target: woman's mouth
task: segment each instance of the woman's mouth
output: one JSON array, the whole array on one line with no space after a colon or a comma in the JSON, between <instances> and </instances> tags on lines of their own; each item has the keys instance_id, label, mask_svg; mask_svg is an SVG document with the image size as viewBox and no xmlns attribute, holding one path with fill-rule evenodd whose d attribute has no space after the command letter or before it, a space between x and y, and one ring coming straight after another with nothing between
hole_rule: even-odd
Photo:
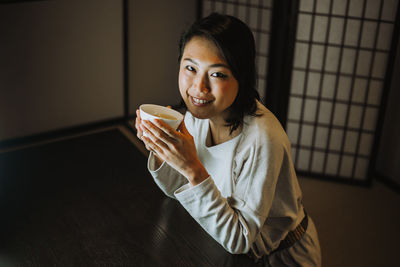
<instances>
[{"instance_id":1,"label":"woman's mouth","mask_svg":"<svg viewBox=\"0 0 400 267\"><path fill-rule=\"evenodd\" d=\"M191 96L190 95L191 102L196 106L205 106L211 103L212 101L213 100L209 100L198 98Z\"/></svg>"}]
</instances>

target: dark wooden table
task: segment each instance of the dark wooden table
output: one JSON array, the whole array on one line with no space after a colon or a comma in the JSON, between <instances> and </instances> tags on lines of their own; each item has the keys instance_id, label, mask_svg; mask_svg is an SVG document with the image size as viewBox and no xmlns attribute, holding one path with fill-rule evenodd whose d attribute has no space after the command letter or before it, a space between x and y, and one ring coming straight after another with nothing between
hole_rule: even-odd
<instances>
[{"instance_id":1,"label":"dark wooden table","mask_svg":"<svg viewBox=\"0 0 400 267\"><path fill-rule=\"evenodd\" d=\"M202 266L253 266L253 261L243 255L230 255L202 229L180 205L177 201L167 198L157 187L148 173L146 165L147 160L132 143L117 130L114 130L91 135L0 154L0 266Z\"/></svg>"}]
</instances>

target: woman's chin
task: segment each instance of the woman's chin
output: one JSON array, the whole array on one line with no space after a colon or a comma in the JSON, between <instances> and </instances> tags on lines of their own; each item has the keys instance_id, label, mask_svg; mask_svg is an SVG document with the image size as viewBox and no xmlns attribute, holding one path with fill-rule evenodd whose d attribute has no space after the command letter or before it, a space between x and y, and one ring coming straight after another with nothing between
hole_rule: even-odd
<instances>
[{"instance_id":1,"label":"woman's chin","mask_svg":"<svg viewBox=\"0 0 400 267\"><path fill-rule=\"evenodd\" d=\"M194 117L198 119L207 119L210 117L205 114L193 113L195 112L190 111L193 117Z\"/></svg>"},{"instance_id":2,"label":"woman's chin","mask_svg":"<svg viewBox=\"0 0 400 267\"><path fill-rule=\"evenodd\" d=\"M210 118L210 114L205 112L201 112L194 108L190 108L188 109L190 113L191 113L193 117L200 119L206 119Z\"/></svg>"}]
</instances>

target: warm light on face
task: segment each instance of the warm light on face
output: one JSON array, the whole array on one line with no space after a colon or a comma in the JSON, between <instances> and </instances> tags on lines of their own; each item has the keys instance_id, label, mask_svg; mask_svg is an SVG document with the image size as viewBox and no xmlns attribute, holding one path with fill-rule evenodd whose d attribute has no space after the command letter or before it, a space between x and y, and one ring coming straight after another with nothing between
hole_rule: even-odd
<instances>
[{"instance_id":1,"label":"warm light on face","mask_svg":"<svg viewBox=\"0 0 400 267\"><path fill-rule=\"evenodd\" d=\"M225 60L221 56L217 47L208 39L201 37L194 37L186 44L180 64L179 79L179 87L182 97L185 102L188 109L195 117L203 119L207 118L214 119L222 119L227 117L227 110L233 103L236 98L238 91L238 83Z\"/></svg>"}]
</instances>

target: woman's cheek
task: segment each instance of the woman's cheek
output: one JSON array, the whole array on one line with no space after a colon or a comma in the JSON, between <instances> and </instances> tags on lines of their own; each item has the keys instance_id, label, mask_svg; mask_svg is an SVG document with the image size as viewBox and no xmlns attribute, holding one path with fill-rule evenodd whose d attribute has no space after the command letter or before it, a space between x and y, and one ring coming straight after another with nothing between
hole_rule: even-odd
<instances>
[{"instance_id":1,"label":"woman's cheek","mask_svg":"<svg viewBox=\"0 0 400 267\"><path fill-rule=\"evenodd\" d=\"M179 76L179 85L181 90L185 90L190 87L190 80L191 80L189 76L184 73L180 73Z\"/></svg>"},{"instance_id":2,"label":"woman's cheek","mask_svg":"<svg viewBox=\"0 0 400 267\"><path fill-rule=\"evenodd\" d=\"M234 85L236 84L232 84L228 83L230 84L221 84L218 86L216 86L218 92L214 92L217 94L224 97L223 98L223 99L228 102L232 102L235 100L238 93L238 88Z\"/></svg>"}]
</instances>

